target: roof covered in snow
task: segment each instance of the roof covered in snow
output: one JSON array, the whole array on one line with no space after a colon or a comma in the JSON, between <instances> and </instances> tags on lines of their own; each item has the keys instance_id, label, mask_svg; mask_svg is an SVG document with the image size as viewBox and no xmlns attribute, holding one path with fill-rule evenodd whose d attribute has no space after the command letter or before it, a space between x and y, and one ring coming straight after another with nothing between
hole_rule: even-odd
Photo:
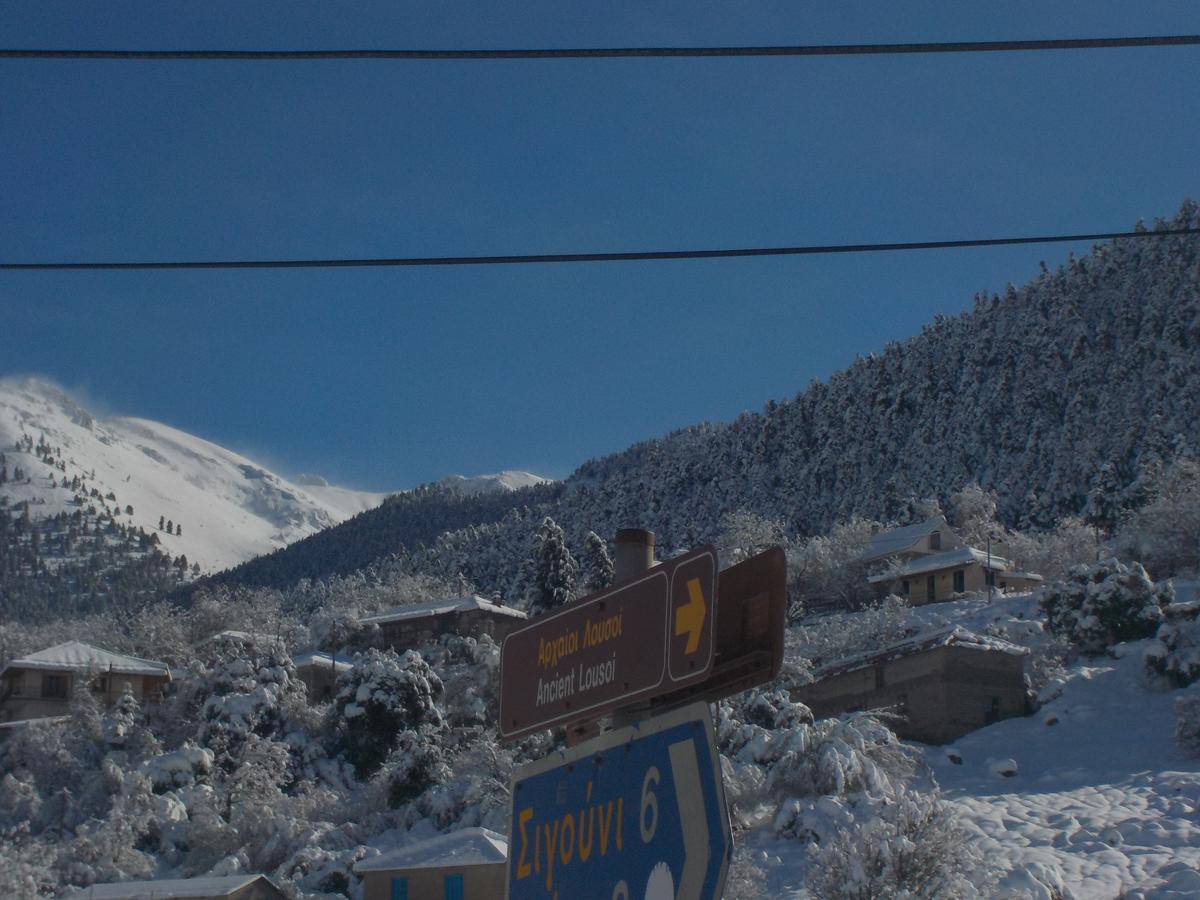
<instances>
[{"instance_id":1,"label":"roof covered in snow","mask_svg":"<svg viewBox=\"0 0 1200 900\"><path fill-rule=\"evenodd\" d=\"M170 677L169 667L164 663L118 654L78 641L70 641L19 659L10 660L5 669L12 668L53 670L96 671Z\"/></svg>"},{"instance_id":2,"label":"roof covered in snow","mask_svg":"<svg viewBox=\"0 0 1200 900\"><path fill-rule=\"evenodd\" d=\"M950 530L944 515L937 515L917 524L894 529L874 535L867 543L861 558L864 561L878 560L902 552L932 532L938 530Z\"/></svg>"},{"instance_id":3,"label":"roof covered in snow","mask_svg":"<svg viewBox=\"0 0 1200 900\"><path fill-rule=\"evenodd\" d=\"M328 668L332 667L336 671L352 670L353 666L346 657L336 658L328 651L313 651L299 654L292 657L293 663L296 667L312 666Z\"/></svg>"},{"instance_id":4,"label":"roof covered in snow","mask_svg":"<svg viewBox=\"0 0 1200 900\"><path fill-rule=\"evenodd\" d=\"M62 723L70 720L71 716L55 716L53 717L44 717L28 719L14 720L4 722L0 722L0 731L13 731L34 724L41 725Z\"/></svg>"},{"instance_id":5,"label":"roof covered in snow","mask_svg":"<svg viewBox=\"0 0 1200 900\"><path fill-rule=\"evenodd\" d=\"M400 869L458 866L470 866L503 863L507 860L508 841L501 835L482 827L473 827L445 834L398 849L358 863L354 867L355 872Z\"/></svg>"},{"instance_id":6,"label":"roof covered in snow","mask_svg":"<svg viewBox=\"0 0 1200 900\"><path fill-rule=\"evenodd\" d=\"M972 547L964 547L956 549L922 556L913 559L896 569L868 578L869 583L881 583L912 575L922 574L976 562L985 568L1000 572L1006 571L1012 564L1010 560ZM1024 577L1041 577L1025 574Z\"/></svg>"},{"instance_id":7,"label":"roof covered in snow","mask_svg":"<svg viewBox=\"0 0 1200 900\"><path fill-rule=\"evenodd\" d=\"M829 662L814 671L814 678L818 681L903 657L946 646L951 646L1023 656L1029 653L1028 648L997 638L980 635L957 625L951 628L919 633L880 649Z\"/></svg>"},{"instance_id":8,"label":"roof covered in snow","mask_svg":"<svg viewBox=\"0 0 1200 900\"><path fill-rule=\"evenodd\" d=\"M395 608L360 620L364 624L379 624L460 612L481 611L523 619L528 617L524 611L493 602L477 595L409 605Z\"/></svg>"},{"instance_id":9,"label":"roof covered in snow","mask_svg":"<svg viewBox=\"0 0 1200 900\"><path fill-rule=\"evenodd\" d=\"M243 874L239 875L151 881L138 881L97 884L79 890L69 896L78 900L169 900L173 898L202 898L227 896L260 879L271 883L266 876L259 874Z\"/></svg>"}]
</instances>

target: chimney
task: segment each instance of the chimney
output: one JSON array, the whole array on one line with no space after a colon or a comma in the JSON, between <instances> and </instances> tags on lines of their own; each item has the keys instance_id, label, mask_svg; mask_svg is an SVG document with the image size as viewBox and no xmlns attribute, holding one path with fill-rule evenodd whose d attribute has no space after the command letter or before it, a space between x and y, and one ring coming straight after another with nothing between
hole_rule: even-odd
<instances>
[{"instance_id":1,"label":"chimney","mask_svg":"<svg viewBox=\"0 0 1200 900\"><path fill-rule=\"evenodd\" d=\"M657 564L654 558L655 544L655 534L651 531L633 528L626 528L617 530L615 540L614 583L631 579Z\"/></svg>"}]
</instances>

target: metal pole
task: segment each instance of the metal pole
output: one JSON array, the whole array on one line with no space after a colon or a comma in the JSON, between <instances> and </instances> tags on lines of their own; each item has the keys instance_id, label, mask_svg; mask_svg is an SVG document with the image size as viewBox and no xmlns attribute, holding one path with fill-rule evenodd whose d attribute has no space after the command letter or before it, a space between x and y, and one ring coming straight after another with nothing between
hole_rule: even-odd
<instances>
[{"instance_id":1,"label":"metal pole","mask_svg":"<svg viewBox=\"0 0 1200 900\"><path fill-rule=\"evenodd\" d=\"M991 533L989 532L987 538L987 568L986 579L988 586L988 591L989 603L993 602L994 592L994 573L992 568L991 547Z\"/></svg>"}]
</instances>

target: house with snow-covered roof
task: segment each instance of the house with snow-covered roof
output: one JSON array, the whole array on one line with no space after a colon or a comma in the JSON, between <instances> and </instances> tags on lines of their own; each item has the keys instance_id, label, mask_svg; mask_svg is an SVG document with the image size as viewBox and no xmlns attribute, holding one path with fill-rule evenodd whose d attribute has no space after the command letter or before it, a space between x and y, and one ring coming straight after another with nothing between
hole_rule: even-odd
<instances>
[{"instance_id":1,"label":"house with snow-covered roof","mask_svg":"<svg viewBox=\"0 0 1200 900\"><path fill-rule=\"evenodd\" d=\"M338 677L354 668L349 660L327 651L311 650L291 657L297 673L306 686L309 704L317 704L331 701L336 691Z\"/></svg>"},{"instance_id":2,"label":"house with snow-covered roof","mask_svg":"<svg viewBox=\"0 0 1200 900\"><path fill-rule=\"evenodd\" d=\"M363 900L492 900L505 896L508 843L503 836L482 827L472 827L433 837L357 863L353 870L363 877Z\"/></svg>"},{"instance_id":3,"label":"house with snow-covered roof","mask_svg":"<svg viewBox=\"0 0 1200 900\"><path fill-rule=\"evenodd\" d=\"M446 634L454 634L477 637L487 633L499 644L509 631L523 623L528 616L525 612L476 595L401 606L360 620L363 626L378 626L386 644L397 650L412 649Z\"/></svg>"},{"instance_id":4,"label":"house with snow-covered roof","mask_svg":"<svg viewBox=\"0 0 1200 900\"><path fill-rule=\"evenodd\" d=\"M69 709L71 696L77 682L83 679L101 705L107 707L119 699L127 689L141 702L158 699L171 677L169 667L164 663L120 654L77 641L71 641L11 661L0 672L0 722L66 715Z\"/></svg>"},{"instance_id":5,"label":"house with snow-covered roof","mask_svg":"<svg viewBox=\"0 0 1200 900\"><path fill-rule=\"evenodd\" d=\"M244 874L229 876L216 876L150 881L133 881L98 884L79 889L67 895L74 900L284 900L288 896L266 876L259 874Z\"/></svg>"},{"instance_id":6,"label":"house with snow-covered roof","mask_svg":"<svg viewBox=\"0 0 1200 900\"><path fill-rule=\"evenodd\" d=\"M1012 561L989 551L967 546L948 524L944 516L939 515L917 524L882 532L872 537L866 546L861 559L881 570L868 577L868 581L880 590L899 594L916 605L952 599L952 595L996 589L1004 593L1029 590L1043 583L1041 575L1017 570Z\"/></svg>"},{"instance_id":7,"label":"house with snow-covered roof","mask_svg":"<svg viewBox=\"0 0 1200 900\"><path fill-rule=\"evenodd\" d=\"M957 627L918 634L879 649L844 659L823 661L813 673L814 682L791 690L791 698L808 706L818 719L852 711L886 709L898 716L892 727L900 737L934 744L945 743L998 720L1026 714L1028 707L1024 670L1028 649L997 638L982 636Z\"/></svg>"}]
</instances>

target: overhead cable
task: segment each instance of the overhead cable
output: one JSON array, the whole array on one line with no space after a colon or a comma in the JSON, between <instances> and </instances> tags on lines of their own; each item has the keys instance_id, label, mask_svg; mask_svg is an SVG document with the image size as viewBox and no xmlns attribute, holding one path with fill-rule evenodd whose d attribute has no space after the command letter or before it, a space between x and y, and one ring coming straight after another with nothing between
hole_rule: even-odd
<instances>
[{"instance_id":1,"label":"overhead cable","mask_svg":"<svg viewBox=\"0 0 1200 900\"><path fill-rule=\"evenodd\" d=\"M1053 235L931 241L718 249L560 253L472 256L243 260L103 261L0 262L0 271L140 270L354 268L410 267L656 261L841 254L948 249L1130 239L1159 238L1200 234L1200 228L1168 229L1062 235Z\"/></svg>"},{"instance_id":2,"label":"overhead cable","mask_svg":"<svg viewBox=\"0 0 1200 900\"><path fill-rule=\"evenodd\" d=\"M359 59L426 60L504 60L727 57L796 57L1015 52L1193 46L1200 45L1200 35L1166 35L1158 36L1024 40L856 44L783 45L775 46L563 48L524 49L338 49L312 50L183 50L83 49L0 49L0 58L19 59L190 60L260 60L265 61Z\"/></svg>"}]
</instances>

